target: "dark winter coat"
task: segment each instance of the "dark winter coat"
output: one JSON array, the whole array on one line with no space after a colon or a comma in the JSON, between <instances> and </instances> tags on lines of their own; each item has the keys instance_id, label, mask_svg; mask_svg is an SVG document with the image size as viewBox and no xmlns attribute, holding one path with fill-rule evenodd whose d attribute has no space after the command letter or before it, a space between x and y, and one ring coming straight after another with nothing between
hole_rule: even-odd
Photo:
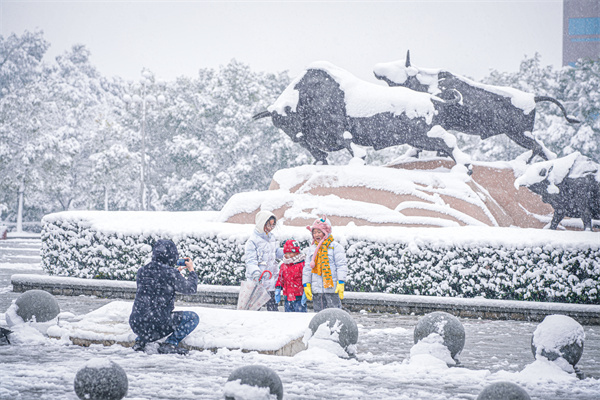
<instances>
[{"instance_id":1,"label":"dark winter coat","mask_svg":"<svg viewBox=\"0 0 600 400\"><path fill-rule=\"evenodd\" d=\"M137 289L133 307L129 322L133 332L146 342L157 340L173 332L172 319L171 313L173 312L176 292L187 294L196 293L198 280L196 272L190 272L187 278L183 277L175 266L178 257L178 253L175 244L169 240L158 240L154 247L152 261L138 270L136 279Z\"/></svg>"}]
</instances>

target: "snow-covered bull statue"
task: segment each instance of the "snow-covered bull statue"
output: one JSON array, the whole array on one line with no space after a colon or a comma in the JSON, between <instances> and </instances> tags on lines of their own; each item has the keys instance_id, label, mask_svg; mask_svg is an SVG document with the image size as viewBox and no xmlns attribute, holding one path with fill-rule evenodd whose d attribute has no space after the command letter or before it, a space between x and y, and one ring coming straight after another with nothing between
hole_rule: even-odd
<instances>
[{"instance_id":1,"label":"snow-covered bull statue","mask_svg":"<svg viewBox=\"0 0 600 400\"><path fill-rule=\"evenodd\" d=\"M535 163L529 166L515 181L515 187L526 186L532 191L542 196L542 200L554 207L554 214L550 225L550 229L556 229L561 220L565 217L582 218L584 229L592 230L592 219L600 219L600 166L578 152L576 152L567 156L552 160Z\"/></svg>"},{"instance_id":2,"label":"snow-covered bull statue","mask_svg":"<svg viewBox=\"0 0 600 400\"><path fill-rule=\"evenodd\" d=\"M318 62L312 64L289 85L274 103L265 111L254 115L254 119L271 117L273 124L284 131L292 140L307 149L319 163L327 164L327 153L346 148L354 157L353 144L372 147L377 150L396 145L409 144L420 149L437 151L451 157L459 164L469 164L469 157L457 148L455 137L440 127L438 120L443 117L448 106L459 101L461 93L455 92L451 99L443 100L428 93L423 93L400 87L387 87L360 80L347 71L326 62Z\"/></svg>"},{"instance_id":3,"label":"snow-covered bull statue","mask_svg":"<svg viewBox=\"0 0 600 400\"><path fill-rule=\"evenodd\" d=\"M525 148L533 151L528 163L537 155L546 160L556 158L556 155L547 149L544 144L532 135L535 119L535 107L538 102L549 101L559 106L568 122L579 123L580 121L569 117L563 105L556 99L545 96L537 96L513 88L483 84L441 69L418 68L411 65L409 52L407 52L406 60L377 64L373 71L376 78L384 81L391 87L401 86L422 92L427 92L442 98L452 98L456 90L462 94L462 101L451 105L440 120L440 125L447 130L453 130L472 135L477 135L484 139L501 134L505 134L516 143Z\"/></svg>"}]
</instances>

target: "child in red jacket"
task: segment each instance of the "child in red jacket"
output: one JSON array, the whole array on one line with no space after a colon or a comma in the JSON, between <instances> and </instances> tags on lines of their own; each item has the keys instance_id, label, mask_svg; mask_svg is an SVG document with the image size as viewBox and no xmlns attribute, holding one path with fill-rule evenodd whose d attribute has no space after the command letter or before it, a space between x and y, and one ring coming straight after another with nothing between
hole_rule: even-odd
<instances>
[{"instance_id":1,"label":"child in red jacket","mask_svg":"<svg viewBox=\"0 0 600 400\"><path fill-rule=\"evenodd\" d=\"M283 247L284 259L280 268L279 276L276 283L275 296L275 301L279 304L283 288L283 294L286 298L284 306L286 312L307 312L306 299L302 282L302 274L305 262L304 261L305 255L301 252L298 244L296 240L287 240Z\"/></svg>"}]
</instances>

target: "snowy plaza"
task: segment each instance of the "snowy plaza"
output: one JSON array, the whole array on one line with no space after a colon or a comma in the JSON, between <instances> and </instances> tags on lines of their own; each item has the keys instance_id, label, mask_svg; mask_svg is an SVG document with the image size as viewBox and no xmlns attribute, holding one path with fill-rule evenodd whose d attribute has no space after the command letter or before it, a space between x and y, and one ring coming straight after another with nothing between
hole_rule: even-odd
<instances>
[{"instance_id":1,"label":"snowy plaza","mask_svg":"<svg viewBox=\"0 0 600 400\"><path fill-rule=\"evenodd\" d=\"M0 2L0 400L306 400L600 400L600 0L362 1L14 1Z\"/></svg>"},{"instance_id":2,"label":"snowy plaza","mask_svg":"<svg viewBox=\"0 0 600 400\"><path fill-rule=\"evenodd\" d=\"M240 350L192 351L189 356L161 355L151 349L141 354L121 345L104 346L99 344L83 347L74 345L68 340L50 339L29 325L18 327L11 337L13 345L0 347L0 399L77 399L73 387L74 375L89 360L107 358L117 363L126 371L129 383L128 399L218 399L223 397L223 388L229 374L237 367L256 364L267 366L277 372L283 383L285 399L475 399L484 387L496 381L508 381L516 383L526 390L533 399L597 399L600 395L600 328L584 324L585 338L584 352L578 366L587 378L580 380L550 363L535 362L531 350L531 337L538 323L534 322L461 319L466 332L466 343L459 357L461 366L451 367L433 357L411 357L414 328L420 316L381 313L351 312L359 328L356 359L343 359L323 348L310 348L291 357L261 354L256 351L244 352ZM39 239L9 239L0 243L0 325L4 325L5 312L19 295L11 290L10 277L14 274L44 274L40 266ZM56 296L62 311L81 317L114 301L90 296ZM258 343L268 341L269 333L252 338ZM208 305L181 303L177 307L206 307ZM223 331L235 338L240 333ZM233 313L234 306L222 306Z\"/></svg>"}]
</instances>

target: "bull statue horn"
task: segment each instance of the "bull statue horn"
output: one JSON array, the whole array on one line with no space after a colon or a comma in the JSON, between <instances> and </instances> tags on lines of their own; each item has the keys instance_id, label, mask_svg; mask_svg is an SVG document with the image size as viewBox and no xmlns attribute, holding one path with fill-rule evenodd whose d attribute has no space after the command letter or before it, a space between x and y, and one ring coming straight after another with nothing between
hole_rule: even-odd
<instances>
[{"instance_id":1,"label":"bull statue horn","mask_svg":"<svg viewBox=\"0 0 600 400\"><path fill-rule=\"evenodd\" d=\"M257 114L256 113L253 117L252 116L253 120L257 120L263 118L271 116L271 113L268 111L264 111Z\"/></svg>"},{"instance_id":2,"label":"bull statue horn","mask_svg":"<svg viewBox=\"0 0 600 400\"><path fill-rule=\"evenodd\" d=\"M446 93L448 93L452 94L452 98L448 99L436 96L431 96L431 100L446 104L447 105L451 105L458 104L462 103L463 99L463 98L462 94L457 90L455 89L451 89L446 92L443 92L444 97L447 97Z\"/></svg>"},{"instance_id":3,"label":"bull statue horn","mask_svg":"<svg viewBox=\"0 0 600 400\"><path fill-rule=\"evenodd\" d=\"M407 50L405 66L408 67L412 66L411 65L410 60L410 50Z\"/></svg>"}]
</instances>

